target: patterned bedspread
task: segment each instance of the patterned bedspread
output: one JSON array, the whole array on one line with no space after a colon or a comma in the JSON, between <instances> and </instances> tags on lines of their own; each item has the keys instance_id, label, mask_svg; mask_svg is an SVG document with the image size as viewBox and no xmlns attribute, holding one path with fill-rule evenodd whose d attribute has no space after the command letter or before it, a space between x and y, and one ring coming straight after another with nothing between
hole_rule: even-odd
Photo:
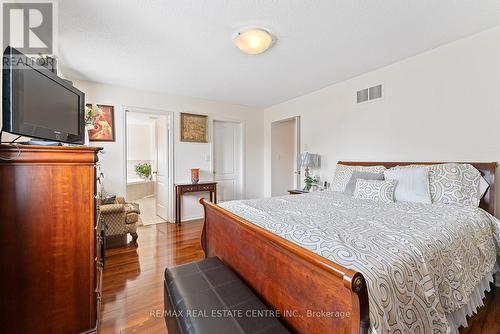
<instances>
[{"instance_id":1,"label":"patterned bedspread","mask_svg":"<svg viewBox=\"0 0 500 334\"><path fill-rule=\"evenodd\" d=\"M383 203L366 200L357 200L335 192L324 191L297 196L287 196L253 200L225 202L220 206L268 230L348 268L361 272L364 276L368 285L371 327L378 333L446 333L450 331L445 315L467 303L471 292L484 276L493 270L500 242L500 222L482 209L442 204L398 203Z\"/></svg>"}]
</instances>

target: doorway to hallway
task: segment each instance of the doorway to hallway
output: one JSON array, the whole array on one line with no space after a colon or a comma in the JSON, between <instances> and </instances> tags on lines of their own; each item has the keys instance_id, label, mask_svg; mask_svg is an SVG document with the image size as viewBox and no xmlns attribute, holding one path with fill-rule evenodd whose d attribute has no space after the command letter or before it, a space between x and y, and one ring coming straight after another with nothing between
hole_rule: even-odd
<instances>
[{"instance_id":1,"label":"doorway to hallway","mask_svg":"<svg viewBox=\"0 0 500 334\"><path fill-rule=\"evenodd\" d=\"M299 164L300 148L300 116L277 121L271 123L271 170L272 174L271 191L272 196L277 196L286 195L290 189L296 189L300 188L300 168Z\"/></svg>"}]
</instances>

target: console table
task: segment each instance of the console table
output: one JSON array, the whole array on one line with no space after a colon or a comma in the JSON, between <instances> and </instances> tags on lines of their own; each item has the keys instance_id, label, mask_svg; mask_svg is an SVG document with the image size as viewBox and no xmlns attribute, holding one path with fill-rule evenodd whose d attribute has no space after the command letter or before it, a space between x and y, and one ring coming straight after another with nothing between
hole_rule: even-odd
<instances>
[{"instance_id":1,"label":"console table","mask_svg":"<svg viewBox=\"0 0 500 334\"><path fill-rule=\"evenodd\" d=\"M182 195L186 193L199 192L210 192L210 201L216 204L217 202L217 182L202 182L195 184L190 183L182 184L175 184L176 192L176 202L175 219L175 223L181 223L181 209Z\"/></svg>"}]
</instances>

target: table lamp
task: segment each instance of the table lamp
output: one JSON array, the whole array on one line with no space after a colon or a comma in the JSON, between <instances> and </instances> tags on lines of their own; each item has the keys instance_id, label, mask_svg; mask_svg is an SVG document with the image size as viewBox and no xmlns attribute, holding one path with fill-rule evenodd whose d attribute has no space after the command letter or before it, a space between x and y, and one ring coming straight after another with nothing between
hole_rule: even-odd
<instances>
[{"instance_id":1,"label":"table lamp","mask_svg":"<svg viewBox=\"0 0 500 334\"><path fill-rule=\"evenodd\" d=\"M306 152L301 154L300 161L300 166L305 168L305 178L311 177L309 168L315 168L319 167L319 155L315 154L312 154L308 152Z\"/></svg>"}]
</instances>

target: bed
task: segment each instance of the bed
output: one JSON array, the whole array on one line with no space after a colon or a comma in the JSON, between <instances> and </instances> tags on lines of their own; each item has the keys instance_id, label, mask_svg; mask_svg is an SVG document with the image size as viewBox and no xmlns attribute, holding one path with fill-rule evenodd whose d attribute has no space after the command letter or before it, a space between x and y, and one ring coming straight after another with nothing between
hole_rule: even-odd
<instances>
[{"instance_id":1,"label":"bed","mask_svg":"<svg viewBox=\"0 0 500 334\"><path fill-rule=\"evenodd\" d=\"M205 224L202 237L202 245L207 256L217 256L237 273L269 305L278 311L284 322L296 333L336 333L395 332L446 333L457 314L469 300L488 284L495 264L497 251L494 237L499 238L499 223L494 217L496 163L470 163L479 171L490 186L479 205L483 209L413 203L378 204L368 201L356 200L334 192L320 192L312 194L246 201L226 202L222 207L200 199L205 209ZM346 165L387 166L418 164L397 162L340 162Z\"/></svg>"}]
</instances>

